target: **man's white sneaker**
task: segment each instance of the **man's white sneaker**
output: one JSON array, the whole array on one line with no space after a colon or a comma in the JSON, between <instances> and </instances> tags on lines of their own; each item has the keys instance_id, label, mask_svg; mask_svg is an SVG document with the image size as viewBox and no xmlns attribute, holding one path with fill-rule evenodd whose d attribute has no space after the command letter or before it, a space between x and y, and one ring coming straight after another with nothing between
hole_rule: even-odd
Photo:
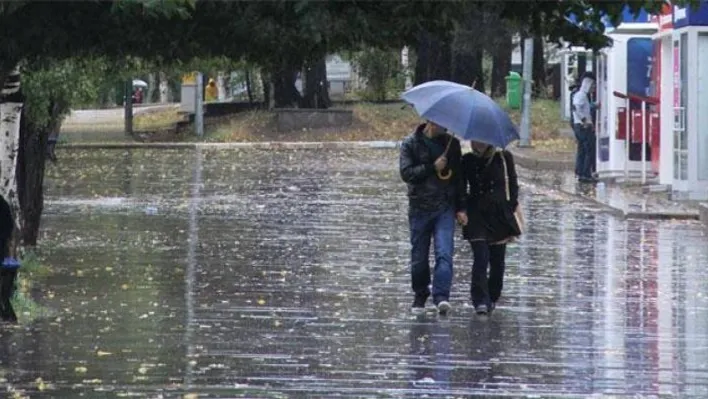
<instances>
[{"instance_id":1,"label":"man's white sneaker","mask_svg":"<svg viewBox=\"0 0 708 399\"><path fill-rule=\"evenodd\" d=\"M437 306L438 312L443 315L447 314L451 309L451 306L449 302L447 301L442 301L437 304Z\"/></svg>"}]
</instances>

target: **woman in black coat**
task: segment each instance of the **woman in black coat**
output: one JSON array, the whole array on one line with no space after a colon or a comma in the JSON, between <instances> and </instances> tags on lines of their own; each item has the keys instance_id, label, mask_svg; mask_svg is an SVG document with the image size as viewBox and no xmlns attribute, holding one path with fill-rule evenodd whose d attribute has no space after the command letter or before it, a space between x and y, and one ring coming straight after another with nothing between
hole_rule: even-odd
<instances>
[{"instance_id":1,"label":"woman in black coat","mask_svg":"<svg viewBox=\"0 0 708 399\"><path fill-rule=\"evenodd\" d=\"M506 241L520 234L519 226L515 223L514 212L518 204L518 181L512 154L507 151L501 151L484 143L472 142L472 152L465 155L462 160L462 168L466 182L467 212L468 220L463 229L464 238L470 242L474 255L471 284L471 298L477 314L487 314L493 310L501 295L505 267Z\"/></svg>"}]
</instances>

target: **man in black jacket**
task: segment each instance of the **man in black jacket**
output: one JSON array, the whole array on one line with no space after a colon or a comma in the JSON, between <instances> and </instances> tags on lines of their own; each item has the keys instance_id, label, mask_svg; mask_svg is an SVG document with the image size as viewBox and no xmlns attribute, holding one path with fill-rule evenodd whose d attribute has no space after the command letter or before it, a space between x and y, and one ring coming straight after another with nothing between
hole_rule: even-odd
<instances>
[{"instance_id":1,"label":"man in black jacket","mask_svg":"<svg viewBox=\"0 0 708 399\"><path fill-rule=\"evenodd\" d=\"M400 175L407 184L409 201L409 219L411 239L411 266L412 288L415 294L412 310L415 314L424 312L426 302L431 293L429 287L431 280L429 257L430 243L433 238L435 247L435 265L432 291L434 303L441 314L445 314L451 309L449 298L453 274L453 263L455 219L466 225L466 216L464 204L464 179L460 176L461 150L459 142L451 136L446 134L445 129L431 122L421 125L402 142L400 153Z\"/></svg>"}]
</instances>

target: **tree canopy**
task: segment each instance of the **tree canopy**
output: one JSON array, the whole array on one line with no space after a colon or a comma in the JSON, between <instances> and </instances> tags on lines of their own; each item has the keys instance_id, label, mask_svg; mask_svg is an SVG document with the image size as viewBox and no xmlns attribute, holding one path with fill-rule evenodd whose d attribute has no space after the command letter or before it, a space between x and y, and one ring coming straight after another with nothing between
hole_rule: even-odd
<instances>
[{"instance_id":1,"label":"tree canopy","mask_svg":"<svg viewBox=\"0 0 708 399\"><path fill-rule=\"evenodd\" d=\"M184 62L194 58L220 56L246 60L269 69L277 69L285 64L301 65L308 60L345 49L355 49L364 45L392 48L415 44L421 30L440 35L450 35L454 26L463 25L470 10L479 12L492 9L500 18L525 27L530 33L595 48L609 44L603 34L605 17L616 24L621 19L623 9L659 11L664 0L628 0L624 1L582 0L509 2L467 1L354 1L279 0L256 2L241 2L222 0L140 0L71 2L67 1L17 1L1 0L0 5L0 71L10 68L19 61L38 57L63 58L97 54L118 58L132 55L166 63ZM571 14L575 15L582 28L566 19Z\"/></svg>"}]
</instances>

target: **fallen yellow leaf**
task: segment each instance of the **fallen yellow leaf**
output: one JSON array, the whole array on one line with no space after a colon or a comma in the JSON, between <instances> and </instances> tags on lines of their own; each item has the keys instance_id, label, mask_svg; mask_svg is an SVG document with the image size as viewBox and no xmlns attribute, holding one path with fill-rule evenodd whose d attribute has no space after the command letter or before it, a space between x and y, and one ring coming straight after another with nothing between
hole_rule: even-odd
<instances>
[{"instance_id":1,"label":"fallen yellow leaf","mask_svg":"<svg viewBox=\"0 0 708 399\"><path fill-rule=\"evenodd\" d=\"M267 302L263 299L260 299L256 302L260 305L265 305L266 303Z\"/></svg>"},{"instance_id":2,"label":"fallen yellow leaf","mask_svg":"<svg viewBox=\"0 0 708 399\"><path fill-rule=\"evenodd\" d=\"M83 374L87 372L87 368L82 366L79 366L75 368L75 372L81 374Z\"/></svg>"}]
</instances>

